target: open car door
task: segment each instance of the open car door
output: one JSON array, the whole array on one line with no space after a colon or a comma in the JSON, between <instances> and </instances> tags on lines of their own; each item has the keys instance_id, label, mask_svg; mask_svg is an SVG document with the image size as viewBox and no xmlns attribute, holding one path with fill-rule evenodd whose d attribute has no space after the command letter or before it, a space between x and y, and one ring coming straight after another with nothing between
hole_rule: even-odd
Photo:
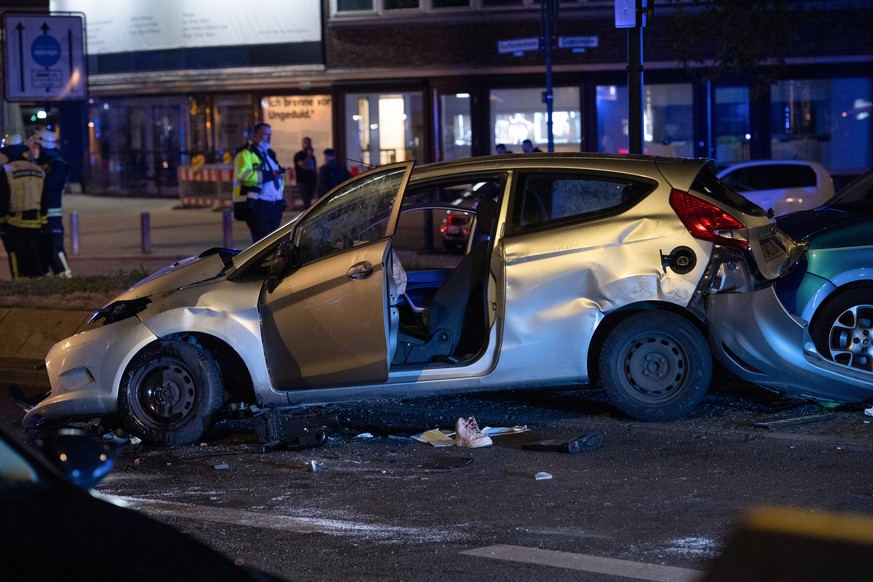
<instances>
[{"instance_id":1,"label":"open car door","mask_svg":"<svg viewBox=\"0 0 873 582\"><path fill-rule=\"evenodd\" d=\"M385 382L392 355L388 349L390 329L389 268L391 237L400 210L396 203L404 189L413 165L407 162L383 167L345 185L306 214L291 233L289 271L272 290L266 284L262 291L259 306L266 361L273 388L284 390Z\"/></svg>"}]
</instances>

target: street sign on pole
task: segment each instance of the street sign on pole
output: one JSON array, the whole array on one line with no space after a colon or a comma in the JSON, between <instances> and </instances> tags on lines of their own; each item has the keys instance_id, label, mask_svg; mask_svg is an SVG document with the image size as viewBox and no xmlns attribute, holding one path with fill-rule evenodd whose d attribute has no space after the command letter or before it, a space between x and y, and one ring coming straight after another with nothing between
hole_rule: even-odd
<instances>
[{"instance_id":1,"label":"street sign on pole","mask_svg":"<svg viewBox=\"0 0 873 582\"><path fill-rule=\"evenodd\" d=\"M86 73L84 47L84 15L78 14L60 15L5 13L3 17L5 36L5 96L7 101L37 100L41 101L82 100L86 98Z\"/></svg>"},{"instance_id":2,"label":"street sign on pole","mask_svg":"<svg viewBox=\"0 0 873 582\"><path fill-rule=\"evenodd\" d=\"M595 36L560 36L558 39L558 47L561 48L577 49L584 48L597 48L599 45L599 37Z\"/></svg>"},{"instance_id":3,"label":"street sign on pole","mask_svg":"<svg viewBox=\"0 0 873 582\"><path fill-rule=\"evenodd\" d=\"M538 51L540 48L540 39L536 37L508 40L502 40L498 41L498 52L502 54L510 53L513 54L517 54L529 51Z\"/></svg>"}]
</instances>

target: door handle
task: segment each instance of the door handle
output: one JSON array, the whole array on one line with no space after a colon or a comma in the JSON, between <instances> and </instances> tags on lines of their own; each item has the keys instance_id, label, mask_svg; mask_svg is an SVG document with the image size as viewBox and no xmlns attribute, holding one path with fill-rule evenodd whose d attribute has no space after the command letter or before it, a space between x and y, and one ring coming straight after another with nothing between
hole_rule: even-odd
<instances>
[{"instance_id":1,"label":"door handle","mask_svg":"<svg viewBox=\"0 0 873 582\"><path fill-rule=\"evenodd\" d=\"M373 272L373 264L367 260L354 265L348 269L347 274L348 277L356 280L360 280L368 278Z\"/></svg>"}]
</instances>

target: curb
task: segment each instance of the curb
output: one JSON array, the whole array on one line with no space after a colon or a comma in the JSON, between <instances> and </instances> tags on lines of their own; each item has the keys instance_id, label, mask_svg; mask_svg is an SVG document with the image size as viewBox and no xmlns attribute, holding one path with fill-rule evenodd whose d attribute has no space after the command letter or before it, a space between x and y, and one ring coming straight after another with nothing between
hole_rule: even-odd
<instances>
[{"instance_id":1,"label":"curb","mask_svg":"<svg viewBox=\"0 0 873 582\"><path fill-rule=\"evenodd\" d=\"M76 311L22 308L0 308L0 359L44 360L49 350L55 343L83 330L88 319L94 311Z\"/></svg>"}]
</instances>

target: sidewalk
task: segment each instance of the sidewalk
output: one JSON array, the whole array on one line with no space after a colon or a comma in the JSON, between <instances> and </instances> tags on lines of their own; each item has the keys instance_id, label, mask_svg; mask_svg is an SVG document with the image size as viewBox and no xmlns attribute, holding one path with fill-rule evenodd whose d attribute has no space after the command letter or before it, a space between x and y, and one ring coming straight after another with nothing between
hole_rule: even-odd
<instances>
[{"instance_id":1,"label":"sidewalk","mask_svg":"<svg viewBox=\"0 0 873 582\"><path fill-rule=\"evenodd\" d=\"M153 272L177 260L198 254L207 249L224 244L224 217L222 211L209 208L183 208L177 199L119 198L68 193L64 198L65 247L74 276L99 275L141 269ZM44 371L31 372L32 366L39 366L53 344L78 332L92 312L39 309L0 308L0 372L17 384L27 386L48 384ZM246 224L230 218L232 247L242 249L252 243ZM10 275L7 253L0 244L0 279L9 280ZM143 214L147 214L149 244L144 245ZM78 250L73 225L74 213L78 215ZM296 211L286 213L284 219L289 220L295 215Z\"/></svg>"},{"instance_id":2,"label":"sidewalk","mask_svg":"<svg viewBox=\"0 0 873 582\"><path fill-rule=\"evenodd\" d=\"M65 249L74 275L99 275L140 268L153 271L179 259L198 254L206 249L224 244L224 220L222 211L209 208L183 208L177 199L121 198L68 193L64 198ZM251 244L250 234L245 224L230 218L232 247L243 249ZM8 260L4 249L0 248L0 279L10 279ZM143 214L147 215L150 228L148 244L143 244ZM75 244L73 221L74 214L78 216L78 250ZM289 220L295 214L287 211L285 219Z\"/></svg>"}]
</instances>

